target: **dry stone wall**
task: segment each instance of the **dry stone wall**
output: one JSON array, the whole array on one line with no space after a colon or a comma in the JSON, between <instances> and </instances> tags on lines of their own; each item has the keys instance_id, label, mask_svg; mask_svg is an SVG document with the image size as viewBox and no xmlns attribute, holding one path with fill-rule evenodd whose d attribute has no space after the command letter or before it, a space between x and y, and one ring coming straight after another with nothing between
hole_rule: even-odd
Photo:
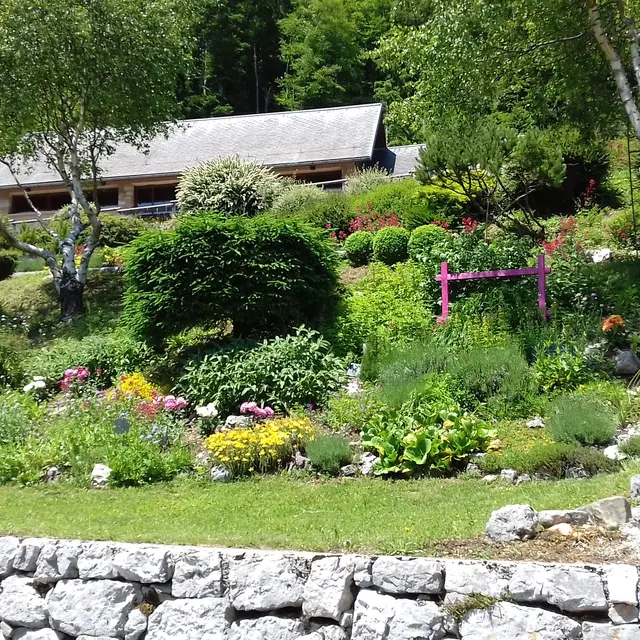
<instances>
[{"instance_id":1,"label":"dry stone wall","mask_svg":"<svg viewBox=\"0 0 640 640\"><path fill-rule=\"evenodd\" d=\"M627 565L571 565L452 560L236 550L5 537L0 539L0 633L9 640L438 640L458 638L464 640L640 640L638 567Z\"/></svg>"}]
</instances>

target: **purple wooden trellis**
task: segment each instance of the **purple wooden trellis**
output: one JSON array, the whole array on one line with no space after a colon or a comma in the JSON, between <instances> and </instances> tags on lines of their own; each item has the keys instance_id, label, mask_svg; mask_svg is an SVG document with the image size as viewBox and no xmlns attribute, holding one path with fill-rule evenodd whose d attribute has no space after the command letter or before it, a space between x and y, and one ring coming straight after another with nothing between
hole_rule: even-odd
<instances>
[{"instance_id":1,"label":"purple wooden trellis","mask_svg":"<svg viewBox=\"0 0 640 640\"><path fill-rule=\"evenodd\" d=\"M551 274L551 268L545 265L545 256L542 254L538 256L538 266L533 268L515 269L480 272L467 272L455 274L450 274L448 270L448 262L441 263L441 274L436 276L436 280L441 282L442 292L442 311L441 320L445 322L449 315L449 281L457 281L475 279L510 277L531 276L536 275L538 279L538 297L539 309L545 318L549 316L546 301L546 275Z\"/></svg>"}]
</instances>

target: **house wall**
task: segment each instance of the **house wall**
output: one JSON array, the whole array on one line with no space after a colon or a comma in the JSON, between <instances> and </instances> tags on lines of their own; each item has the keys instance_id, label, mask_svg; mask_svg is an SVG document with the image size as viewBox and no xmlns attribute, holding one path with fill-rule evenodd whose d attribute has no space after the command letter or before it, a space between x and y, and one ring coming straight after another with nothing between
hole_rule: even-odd
<instances>
[{"instance_id":1,"label":"house wall","mask_svg":"<svg viewBox=\"0 0 640 640\"><path fill-rule=\"evenodd\" d=\"M0 631L11 640L358 640L567 640L571 638L637 640L640 636L638 620L638 567L634 565L583 565L506 562L240 550L6 537L0 539Z\"/></svg>"}]
</instances>

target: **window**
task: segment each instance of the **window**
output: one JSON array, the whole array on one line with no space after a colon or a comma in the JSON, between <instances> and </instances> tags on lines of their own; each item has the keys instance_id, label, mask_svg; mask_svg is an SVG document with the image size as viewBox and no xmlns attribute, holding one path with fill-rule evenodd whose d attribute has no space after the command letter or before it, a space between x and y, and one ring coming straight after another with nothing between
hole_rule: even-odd
<instances>
[{"instance_id":1,"label":"window","mask_svg":"<svg viewBox=\"0 0 640 640\"><path fill-rule=\"evenodd\" d=\"M42 193L29 193L30 198L36 208L44 212L56 211L71 203L69 192L63 191L62 192ZM99 189L98 194L98 200L101 207L105 207L118 206L119 191L118 188L109 188L107 189ZM34 212L25 195L12 196L11 207L11 214L28 213ZM93 193L88 193L87 197L89 201L93 201Z\"/></svg>"},{"instance_id":2,"label":"window","mask_svg":"<svg viewBox=\"0 0 640 640\"><path fill-rule=\"evenodd\" d=\"M295 179L301 182L314 184L328 182L339 181L332 184L323 185L325 189L342 189L342 181L343 175L342 170L333 170L331 171L314 171L294 174Z\"/></svg>"},{"instance_id":3,"label":"window","mask_svg":"<svg viewBox=\"0 0 640 640\"><path fill-rule=\"evenodd\" d=\"M135 191L134 198L136 207L151 206L156 204L160 204L172 202L176 200L176 183L168 185L155 185L139 186L135 187Z\"/></svg>"}]
</instances>

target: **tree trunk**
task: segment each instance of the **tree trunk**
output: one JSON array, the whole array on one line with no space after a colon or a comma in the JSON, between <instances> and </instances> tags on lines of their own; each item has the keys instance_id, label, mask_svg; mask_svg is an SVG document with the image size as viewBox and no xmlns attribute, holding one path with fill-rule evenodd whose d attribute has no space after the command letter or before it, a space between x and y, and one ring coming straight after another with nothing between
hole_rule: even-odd
<instances>
[{"instance_id":1,"label":"tree trunk","mask_svg":"<svg viewBox=\"0 0 640 640\"><path fill-rule=\"evenodd\" d=\"M63 321L68 321L72 320L85 312L84 303L84 284L80 283L76 278L67 274L63 274L59 284L59 297L61 308Z\"/></svg>"}]
</instances>

